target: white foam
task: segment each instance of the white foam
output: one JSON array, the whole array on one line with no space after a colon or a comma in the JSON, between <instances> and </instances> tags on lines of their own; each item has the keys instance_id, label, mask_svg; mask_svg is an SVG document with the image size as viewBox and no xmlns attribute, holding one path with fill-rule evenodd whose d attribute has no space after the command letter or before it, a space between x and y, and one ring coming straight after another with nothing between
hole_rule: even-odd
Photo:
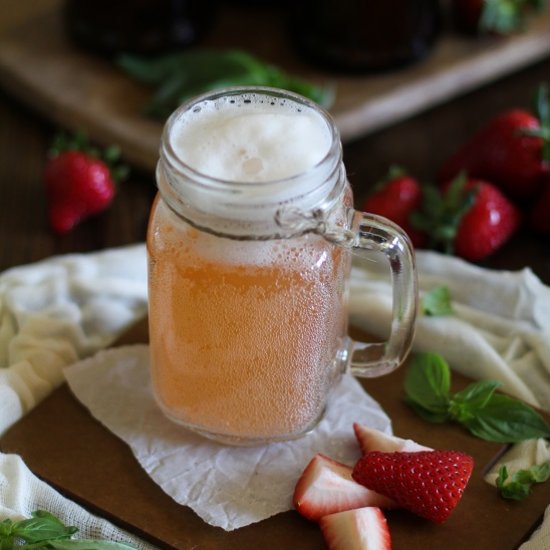
<instances>
[{"instance_id":1,"label":"white foam","mask_svg":"<svg viewBox=\"0 0 550 550\"><path fill-rule=\"evenodd\" d=\"M191 168L210 177L237 182L265 182L288 178L301 174L319 163L331 148L332 135L325 119L312 108L283 99L273 99L265 95L248 93L238 96L227 96L214 100L206 100L175 120L170 133L170 143L177 156Z\"/></svg>"}]
</instances>

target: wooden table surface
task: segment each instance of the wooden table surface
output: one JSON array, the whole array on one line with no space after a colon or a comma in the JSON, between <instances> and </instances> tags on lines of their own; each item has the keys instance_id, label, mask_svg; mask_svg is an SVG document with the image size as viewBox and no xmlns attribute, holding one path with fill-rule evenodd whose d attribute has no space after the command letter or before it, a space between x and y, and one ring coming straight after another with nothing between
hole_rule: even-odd
<instances>
[{"instance_id":1,"label":"wooden table surface","mask_svg":"<svg viewBox=\"0 0 550 550\"><path fill-rule=\"evenodd\" d=\"M122 184L115 202L109 210L81 225L68 235L61 237L53 235L48 228L42 174L49 143L57 128L50 122L29 109L17 96L0 91L0 270L42 259L55 254L90 251L144 240L150 204L156 192L153 174L133 170L128 180ZM550 78L550 59L546 59L520 71L416 116L345 145L344 158L358 206L367 191L386 171L391 164L400 164L423 180L433 180L437 169L448 155L488 118L506 108L529 106L533 90L540 83ZM546 283L550 283L550 248L549 241L523 230L507 245L483 264L492 268L518 269L529 265ZM21 20L31 11L27 4L11 0L0 0L0 33ZM42 6L45 10L56 4L56 0L34 1L34 13Z\"/></svg>"}]
</instances>

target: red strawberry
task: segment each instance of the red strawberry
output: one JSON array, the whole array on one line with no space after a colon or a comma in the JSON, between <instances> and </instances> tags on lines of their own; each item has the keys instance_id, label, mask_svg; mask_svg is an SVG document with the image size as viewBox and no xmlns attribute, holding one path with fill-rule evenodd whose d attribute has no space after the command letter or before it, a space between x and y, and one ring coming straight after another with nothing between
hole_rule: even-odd
<instances>
[{"instance_id":1,"label":"red strawberry","mask_svg":"<svg viewBox=\"0 0 550 550\"><path fill-rule=\"evenodd\" d=\"M533 205L529 214L529 221L530 225L534 230L543 235L550 235L550 176L545 183L542 192Z\"/></svg>"},{"instance_id":2,"label":"red strawberry","mask_svg":"<svg viewBox=\"0 0 550 550\"><path fill-rule=\"evenodd\" d=\"M453 21L458 29L469 34L486 33L491 33L503 35L519 31L525 27L525 20L530 8L538 10L543 6L540 0L452 0L451 9L451 16Z\"/></svg>"},{"instance_id":3,"label":"red strawberry","mask_svg":"<svg viewBox=\"0 0 550 550\"><path fill-rule=\"evenodd\" d=\"M412 226L409 219L412 212L420 206L422 199L422 192L421 187L416 179L408 175L398 168L391 168L388 176L364 202L362 208L365 212L379 215L385 217L400 226L408 234L414 246L421 247L426 240L426 236Z\"/></svg>"},{"instance_id":4,"label":"red strawberry","mask_svg":"<svg viewBox=\"0 0 550 550\"><path fill-rule=\"evenodd\" d=\"M441 451L404 452L385 453L376 451L365 454L356 464L353 471L353 479L371 489L386 495L404 508L420 516L437 523L442 523L449 517L461 498L473 470L474 462L471 456L455 451Z\"/></svg>"},{"instance_id":5,"label":"red strawberry","mask_svg":"<svg viewBox=\"0 0 550 550\"><path fill-rule=\"evenodd\" d=\"M514 205L494 186L489 183L471 179L466 182L464 189L465 193L471 189L477 188L474 202L470 209L463 215L459 223L454 242L454 250L457 255L471 261L478 261L490 255L504 244L518 228L520 224L521 216L519 209Z\"/></svg>"},{"instance_id":6,"label":"red strawberry","mask_svg":"<svg viewBox=\"0 0 550 550\"><path fill-rule=\"evenodd\" d=\"M462 257L470 261L478 261L493 253L505 243L519 227L521 217L519 209L506 198L495 186L488 182L466 177L462 173L453 181L445 185L441 191L431 187L424 187L425 200L420 211L414 213L412 217L414 223L431 236L431 246Z\"/></svg>"},{"instance_id":7,"label":"red strawberry","mask_svg":"<svg viewBox=\"0 0 550 550\"><path fill-rule=\"evenodd\" d=\"M49 209L49 222L54 231L60 234L66 233L82 220L105 209L111 204L116 192L115 182L120 180L126 175L126 167L113 165L120 153L116 147L107 148L102 159L98 157L98 152L90 148L84 136L80 134L70 138L62 134L57 136L44 170L44 180Z\"/></svg>"},{"instance_id":8,"label":"red strawberry","mask_svg":"<svg viewBox=\"0 0 550 550\"><path fill-rule=\"evenodd\" d=\"M68 151L62 153L47 162L44 176L49 206L49 217L50 223L55 232L62 234L68 232L78 223L85 218L106 209L111 203L115 194L115 188L108 166L100 160L90 157L81 151Z\"/></svg>"},{"instance_id":9,"label":"red strawberry","mask_svg":"<svg viewBox=\"0 0 550 550\"><path fill-rule=\"evenodd\" d=\"M341 512L325 516L319 521L324 538L329 550L391 550L391 539L387 521L381 510L375 507L365 507L363 508Z\"/></svg>"},{"instance_id":10,"label":"red strawberry","mask_svg":"<svg viewBox=\"0 0 550 550\"><path fill-rule=\"evenodd\" d=\"M321 454L317 454L306 467L295 488L293 499L294 508L303 516L315 521L326 515L346 510L367 506L376 506L386 508L395 507L395 503L386 497L378 494L353 481L351 467L335 461Z\"/></svg>"},{"instance_id":11,"label":"red strawberry","mask_svg":"<svg viewBox=\"0 0 550 550\"><path fill-rule=\"evenodd\" d=\"M500 188L511 197L525 199L535 196L543 181L550 171L550 110L548 105L546 88L542 85L537 93L536 108L536 115L524 110L514 110L503 113L490 120L444 164L438 179L443 183L453 178L463 170L471 177L488 180Z\"/></svg>"},{"instance_id":12,"label":"red strawberry","mask_svg":"<svg viewBox=\"0 0 550 550\"><path fill-rule=\"evenodd\" d=\"M433 450L431 448L421 445L410 439L403 439L354 422L353 426L354 432L363 454L373 451L392 452L400 451L413 452Z\"/></svg>"}]
</instances>

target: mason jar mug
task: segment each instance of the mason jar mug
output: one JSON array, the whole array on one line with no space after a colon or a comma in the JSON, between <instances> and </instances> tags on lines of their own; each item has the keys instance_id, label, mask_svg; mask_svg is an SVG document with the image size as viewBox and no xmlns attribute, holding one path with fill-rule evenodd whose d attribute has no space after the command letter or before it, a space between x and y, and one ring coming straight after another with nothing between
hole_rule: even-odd
<instances>
[{"instance_id":1,"label":"mason jar mug","mask_svg":"<svg viewBox=\"0 0 550 550\"><path fill-rule=\"evenodd\" d=\"M299 437L311 430L322 416L330 389L347 368L356 376L378 376L396 369L409 350L413 334L417 300L416 277L412 247L406 235L388 220L353 210L352 192L346 177L339 134L328 112L301 96L278 89L254 87L230 88L195 98L181 106L165 124L157 170L158 193L152 209L148 231L150 356L153 390L159 406L170 419L198 433L229 444L250 445ZM375 251L387 257L393 288L393 318L387 343L358 343L348 337L348 281L352 255L371 256Z\"/></svg>"}]
</instances>

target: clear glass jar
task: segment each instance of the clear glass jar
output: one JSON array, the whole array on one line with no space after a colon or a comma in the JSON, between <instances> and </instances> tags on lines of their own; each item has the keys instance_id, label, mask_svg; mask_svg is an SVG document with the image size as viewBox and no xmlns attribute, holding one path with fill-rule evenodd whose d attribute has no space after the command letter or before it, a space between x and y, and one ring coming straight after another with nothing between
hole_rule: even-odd
<instances>
[{"instance_id":1,"label":"clear glass jar","mask_svg":"<svg viewBox=\"0 0 550 550\"><path fill-rule=\"evenodd\" d=\"M330 388L348 366L358 375L376 376L397 368L407 352L412 338L416 308L416 280L412 250L406 235L389 221L352 210L352 192L346 178L339 135L328 114L305 98L280 90L266 88L228 89L192 100L176 111L165 125L157 173L158 195L152 210L148 234L151 371L155 397L167 417L206 436L232 444L249 445L298 437L312 429L322 416ZM230 181L202 174L184 162L173 144L179 123L214 102L220 108L244 106L248 102L261 103L273 115L290 104L320 117L330 138L330 148L319 162L302 173L271 181ZM356 344L347 335L348 280L352 252L369 253L375 250L387 255L394 282L394 317L389 342L381 344Z\"/></svg>"}]
</instances>

